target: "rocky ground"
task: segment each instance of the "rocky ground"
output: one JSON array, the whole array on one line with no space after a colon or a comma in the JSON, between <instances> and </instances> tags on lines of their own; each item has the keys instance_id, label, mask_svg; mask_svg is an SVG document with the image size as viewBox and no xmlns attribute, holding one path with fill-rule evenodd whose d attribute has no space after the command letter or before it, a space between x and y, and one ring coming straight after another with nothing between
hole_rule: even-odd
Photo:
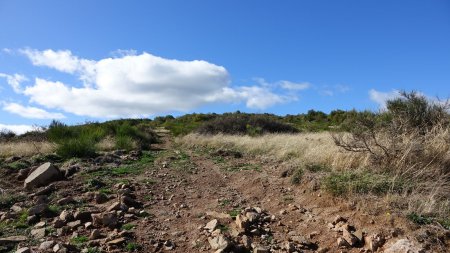
<instances>
[{"instance_id":1,"label":"rocky ground","mask_svg":"<svg viewBox=\"0 0 450 253\"><path fill-rule=\"evenodd\" d=\"M299 185L293 185L283 168L274 163L228 150L186 150L176 145L168 132L160 130L159 134L162 142L153 146L150 152L128 152L118 151L106 153L94 159L84 160L75 159L63 162L52 156L27 158L12 157L5 160L0 171L0 252L213 252L436 252L450 252L450 232L436 224L418 227L399 215L388 213L374 213L359 208L355 202L334 198L321 190L319 183L313 178L304 178Z\"/></svg>"}]
</instances>

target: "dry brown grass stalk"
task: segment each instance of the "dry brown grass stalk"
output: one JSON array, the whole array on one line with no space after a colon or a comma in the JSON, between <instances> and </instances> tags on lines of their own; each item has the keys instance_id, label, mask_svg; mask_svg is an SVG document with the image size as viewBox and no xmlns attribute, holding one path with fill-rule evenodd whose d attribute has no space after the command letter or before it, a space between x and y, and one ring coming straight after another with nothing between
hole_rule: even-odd
<instances>
[{"instance_id":1,"label":"dry brown grass stalk","mask_svg":"<svg viewBox=\"0 0 450 253\"><path fill-rule=\"evenodd\" d=\"M190 134L177 140L184 145L192 147L199 146L220 149L235 149L248 154L267 156L279 162L302 163L312 163L325 165L337 170L342 170L350 168L356 168L368 166L368 154L345 152L335 145L329 133L323 132L321 133L280 134L270 134L256 137L233 135L211 135L207 136L196 134Z\"/></svg>"},{"instance_id":2,"label":"dry brown grass stalk","mask_svg":"<svg viewBox=\"0 0 450 253\"><path fill-rule=\"evenodd\" d=\"M407 212L414 212L448 218L450 209L450 141L449 128L435 128L424 136L419 136L413 133L397 137L401 141L395 145L399 149L397 158L387 163L381 163L374 161L370 152L355 152L347 151L335 145L330 133L271 134L256 137L232 135L208 135L190 134L178 139L179 143L190 148L203 147L217 149L232 149L253 155L262 156L281 163L296 164L319 164L327 166L334 172L345 171L368 171L372 173L387 173L393 177L396 184L401 184L403 191L387 192L386 198L380 200L396 206L407 206ZM381 145L386 145L387 138L380 137ZM398 189L395 184L391 189Z\"/></svg>"},{"instance_id":3,"label":"dry brown grass stalk","mask_svg":"<svg viewBox=\"0 0 450 253\"><path fill-rule=\"evenodd\" d=\"M56 145L52 143L44 141L39 142L27 141L18 141L16 142L0 142L0 157L19 156L30 156L38 154L48 154L54 152Z\"/></svg>"}]
</instances>

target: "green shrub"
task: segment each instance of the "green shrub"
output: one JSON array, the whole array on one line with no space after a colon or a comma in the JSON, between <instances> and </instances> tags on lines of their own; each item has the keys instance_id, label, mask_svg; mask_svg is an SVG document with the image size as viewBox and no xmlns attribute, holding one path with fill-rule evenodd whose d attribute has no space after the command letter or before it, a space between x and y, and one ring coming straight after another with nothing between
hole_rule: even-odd
<instances>
[{"instance_id":1,"label":"green shrub","mask_svg":"<svg viewBox=\"0 0 450 253\"><path fill-rule=\"evenodd\" d=\"M9 141L15 138L16 136L16 135L13 131L9 130L0 130L0 141Z\"/></svg>"},{"instance_id":2,"label":"green shrub","mask_svg":"<svg viewBox=\"0 0 450 253\"><path fill-rule=\"evenodd\" d=\"M359 113L350 121L346 122L352 127L348 127L351 135L346 135L342 133L334 134L333 137L336 145L343 148L348 151L369 153L372 158L385 166L389 166L399 160L417 162L423 162L427 163L437 159L434 157L429 158L423 148L430 137L435 135L435 130L443 132L450 126L450 118L447 104L430 101L425 97L416 92L400 92L401 97L387 101L387 108L384 112L376 113L367 111ZM415 149L410 149L412 145ZM407 164L405 167L410 168Z\"/></svg>"},{"instance_id":3,"label":"green shrub","mask_svg":"<svg viewBox=\"0 0 450 253\"><path fill-rule=\"evenodd\" d=\"M46 133L49 139L49 140L53 141L57 143L68 138L74 137L74 131L70 127L63 123L59 121L53 120L50 124Z\"/></svg>"},{"instance_id":4,"label":"green shrub","mask_svg":"<svg viewBox=\"0 0 450 253\"><path fill-rule=\"evenodd\" d=\"M299 131L296 128L288 124L284 123L273 117L269 115L257 115L243 114L237 113L235 114L224 115L215 119L206 122L197 129L198 132L202 134L231 134L246 135L246 134L254 136L269 133L294 133Z\"/></svg>"},{"instance_id":5,"label":"green shrub","mask_svg":"<svg viewBox=\"0 0 450 253\"><path fill-rule=\"evenodd\" d=\"M437 125L448 125L449 123L448 105L443 103L433 102L429 101L426 97L416 92L408 92L402 91L399 98L388 100L386 104L387 110L391 117L393 123L407 131L411 129L419 129L423 134L430 130Z\"/></svg>"},{"instance_id":6,"label":"green shrub","mask_svg":"<svg viewBox=\"0 0 450 253\"><path fill-rule=\"evenodd\" d=\"M57 148L56 153L60 156L67 159L74 157L80 157L78 158L87 157L92 157L96 155L95 143L90 139L81 137L74 139L70 139L63 141L59 144Z\"/></svg>"},{"instance_id":7,"label":"green shrub","mask_svg":"<svg viewBox=\"0 0 450 253\"><path fill-rule=\"evenodd\" d=\"M117 135L115 141L115 145L116 149L123 149L129 151L133 149L134 148L134 144L133 139L129 136L121 135Z\"/></svg>"},{"instance_id":8,"label":"green shrub","mask_svg":"<svg viewBox=\"0 0 450 253\"><path fill-rule=\"evenodd\" d=\"M148 149L151 143L155 143L157 140L156 134L152 130L147 120L115 120L102 123L89 122L83 125L68 126L58 121L54 121L50 124L46 133L49 140L58 144L56 153L64 158L79 157L91 157L96 155L96 144L108 136L112 137L116 140L115 147L118 149L132 150L134 148Z\"/></svg>"}]
</instances>

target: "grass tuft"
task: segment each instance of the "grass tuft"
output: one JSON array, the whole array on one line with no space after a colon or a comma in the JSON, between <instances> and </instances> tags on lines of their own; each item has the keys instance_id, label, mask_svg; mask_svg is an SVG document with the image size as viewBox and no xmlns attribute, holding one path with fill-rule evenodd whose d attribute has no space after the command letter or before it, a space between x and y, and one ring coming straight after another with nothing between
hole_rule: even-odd
<instances>
[{"instance_id":1,"label":"grass tuft","mask_svg":"<svg viewBox=\"0 0 450 253\"><path fill-rule=\"evenodd\" d=\"M300 184L302 178L304 173L304 170L301 168L299 168L295 170L291 178L291 183L294 184Z\"/></svg>"},{"instance_id":2,"label":"grass tuft","mask_svg":"<svg viewBox=\"0 0 450 253\"><path fill-rule=\"evenodd\" d=\"M134 252L139 250L143 247L142 246L138 244L133 242L129 242L125 247L125 250L129 252Z\"/></svg>"},{"instance_id":3,"label":"grass tuft","mask_svg":"<svg viewBox=\"0 0 450 253\"><path fill-rule=\"evenodd\" d=\"M356 171L343 171L341 172L334 172L324 178L323 184L326 190L327 190L336 196L348 195L352 193L357 193L366 194L370 193L378 195L385 194L389 192L400 192L402 189L402 182L388 175L378 174L367 171L358 172Z\"/></svg>"}]
</instances>

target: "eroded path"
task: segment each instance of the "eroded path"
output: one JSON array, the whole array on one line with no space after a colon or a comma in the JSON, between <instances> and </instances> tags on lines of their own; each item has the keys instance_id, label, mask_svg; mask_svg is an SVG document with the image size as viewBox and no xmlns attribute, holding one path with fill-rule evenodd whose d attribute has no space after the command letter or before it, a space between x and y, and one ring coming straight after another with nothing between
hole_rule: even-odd
<instances>
[{"instance_id":1,"label":"eroded path","mask_svg":"<svg viewBox=\"0 0 450 253\"><path fill-rule=\"evenodd\" d=\"M436 226L416 227L400 216L381 211L385 207L372 205L377 210L362 207L360 203L334 198L321 190L317 178L305 174L297 185L292 185L288 169L266 158L255 157L228 150L187 149L176 143L168 131L159 128L160 143L152 146L152 151L141 154L135 152L125 153L117 152L107 153L93 160L67 162L59 165L68 179L25 193L9 211L0 213L0 252L12 249L8 245L13 244L15 248L28 248L35 252L266 252L447 252L450 233ZM4 174L2 179L9 184L1 184L8 192L23 191L20 174Z\"/></svg>"},{"instance_id":2,"label":"eroded path","mask_svg":"<svg viewBox=\"0 0 450 253\"><path fill-rule=\"evenodd\" d=\"M145 245L146 250L165 250L163 243L169 241L175 244L174 252L214 252L216 247L210 241L226 240L221 245L229 245L228 250L264 252L268 250L280 252L369 252L377 248L381 251L400 239L405 238L412 229L404 219L389 214L375 216L359 210L357 204L333 198L320 191L318 182L313 179L304 178L300 185L293 186L289 178L281 176L284 168L278 168L276 164L228 150L187 150L175 144L168 133L160 132L164 143L155 147L165 150L166 154L157 159L155 171L148 174L149 178L158 178L157 182L147 189L151 191L152 201L147 203L149 211L155 216L136 227L140 245ZM218 220L218 231L214 232L204 228L206 224L214 219ZM234 220L237 214L247 220L252 218L258 220L240 224ZM444 250L444 244L434 244L433 250ZM338 245L339 238L347 240ZM144 189L140 194L146 194ZM416 248L410 245L410 249Z\"/></svg>"}]
</instances>

